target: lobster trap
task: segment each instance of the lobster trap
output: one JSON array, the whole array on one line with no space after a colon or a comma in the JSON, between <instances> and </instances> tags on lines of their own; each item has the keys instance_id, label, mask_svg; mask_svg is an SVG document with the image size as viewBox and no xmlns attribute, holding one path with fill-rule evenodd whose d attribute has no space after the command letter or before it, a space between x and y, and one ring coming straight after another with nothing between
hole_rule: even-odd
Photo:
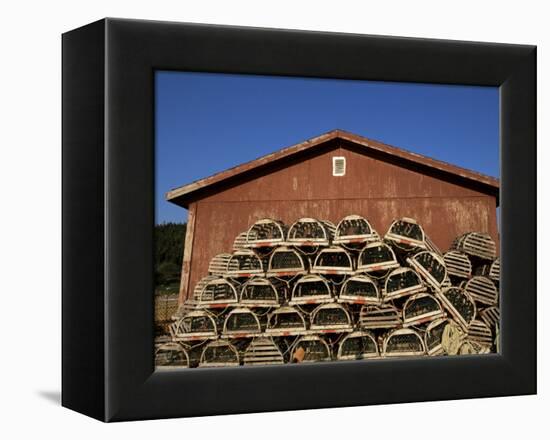
<instances>
[{"instance_id":1,"label":"lobster trap","mask_svg":"<svg viewBox=\"0 0 550 440\"><path fill-rule=\"evenodd\" d=\"M489 234L480 232L469 232L456 238L452 245L453 249L460 251L469 255L480 259L493 261L496 257L496 245L495 243Z\"/></svg>"},{"instance_id":2,"label":"lobster trap","mask_svg":"<svg viewBox=\"0 0 550 440\"><path fill-rule=\"evenodd\" d=\"M320 251L315 259L313 266L311 270L312 273L330 275L351 275L354 271L353 260L350 254L344 249L340 247L333 246Z\"/></svg>"},{"instance_id":3,"label":"lobster trap","mask_svg":"<svg viewBox=\"0 0 550 440\"><path fill-rule=\"evenodd\" d=\"M329 282L321 276L315 275L305 275L298 280L294 285L289 303L291 305L295 305L314 304L331 302L333 301L332 288Z\"/></svg>"},{"instance_id":4,"label":"lobster trap","mask_svg":"<svg viewBox=\"0 0 550 440\"><path fill-rule=\"evenodd\" d=\"M367 245L361 252L358 258L357 270L363 272L376 272L390 270L399 267L399 265L394 252L391 247L381 242L375 242Z\"/></svg>"},{"instance_id":5,"label":"lobster trap","mask_svg":"<svg viewBox=\"0 0 550 440\"><path fill-rule=\"evenodd\" d=\"M342 246L353 249L361 249L367 243L379 241L379 236L375 230L371 226L367 219L358 215L350 215L343 218L336 227L333 240L333 244Z\"/></svg>"},{"instance_id":6,"label":"lobster trap","mask_svg":"<svg viewBox=\"0 0 550 440\"><path fill-rule=\"evenodd\" d=\"M281 247L274 250L269 259L267 275L269 276L288 277L292 277L304 274L307 272L307 267L304 258L294 249L286 247Z\"/></svg>"},{"instance_id":7,"label":"lobster trap","mask_svg":"<svg viewBox=\"0 0 550 440\"><path fill-rule=\"evenodd\" d=\"M357 275L351 277L344 282L340 290L337 301L341 303L360 304L379 304L381 300L379 291L376 282L366 275Z\"/></svg>"},{"instance_id":8,"label":"lobster trap","mask_svg":"<svg viewBox=\"0 0 550 440\"><path fill-rule=\"evenodd\" d=\"M389 304L384 304L379 306L373 305L365 305L360 309L359 322L361 328L366 329L393 328L402 326L402 318L400 313L397 308Z\"/></svg>"},{"instance_id":9,"label":"lobster trap","mask_svg":"<svg viewBox=\"0 0 550 440\"><path fill-rule=\"evenodd\" d=\"M312 332L327 333L337 333L351 331L352 329L352 320L350 315L346 309L342 305L335 303L326 303L318 306L313 312L311 316L311 322L310 329Z\"/></svg>"},{"instance_id":10,"label":"lobster trap","mask_svg":"<svg viewBox=\"0 0 550 440\"><path fill-rule=\"evenodd\" d=\"M259 365L282 364L284 363L284 358L282 352L274 342L271 337L257 337L259 338L254 338L245 351L243 359L244 365Z\"/></svg>"},{"instance_id":11,"label":"lobster trap","mask_svg":"<svg viewBox=\"0 0 550 440\"><path fill-rule=\"evenodd\" d=\"M242 287L240 295L240 304L250 307L279 307L281 300L279 294L281 282L274 279L271 280L267 278L254 277L248 280Z\"/></svg>"},{"instance_id":12,"label":"lobster trap","mask_svg":"<svg viewBox=\"0 0 550 440\"><path fill-rule=\"evenodd\" d=\"M445 329L449 323L449 320L444 318L434 320L428 324L424 336L424 340L426 348L428 355L432 356L436 356L443 355L445 352L444 346L442 342L443 336Z\"/></svg>"},{"instance_id":13,"label":"lobster trap","mask_svg":"<svg viewBox=\"0 0 550 440\"><path fill-rule=\"evenodd\" d=\"M443 259L447 270L447 274L454 277L467 279L471 277L472 273L472 265L470 260L468 256L464 253L457 251L449 251L444 254Z\"/></svg>"},{"instance_id":14,"label":"lobster trap","mask_svg":"<svg viewBox=\"0 0 550 440\"><path fill-rule=\"evenodd\" d=\"M490 347L483 345L471 340L464 340L460 346L458 350L458 354L463 355L485 354L490 353Z\"/></svg>"},{"instance_id":15,"label":"lobster trap","mask_svg":"<svg viewBox=\"0 0 550 440\"><path fill-rule=\"evenodd\" d=\"M493 340L494 340L492 332L488 325L484 322L480 320L475 319L471 322L467 332L469 340L490 348L493 344Z\"/></svg>"},{"instance_id":16,"label":"lobster trap","mask_svg":"<svg viewBox=\"0 0 550 440\"><path fill-rule=\"evenodd\" d=\"M204 340L217 338L217 326L215 320L211 314L203 310L196 310L188 313L173 324L173 338L176 340L183 341Z\"/></svg>"},{"instance_id":17,"label":"lobster trap","mask_svg":"<svg viewBox=\"0 0 550 440\"><path fill-rule=\"evenodd\" d=\"M439 255L433 252L427 251L422 251L406 259L409 265L414 268L427 284L437 291L441 289L447 278L447 272L443 258Z\"/></svg>"},{"instance_id":18,"label":"lobster trap","mask_svg":"<svg viewBox=\"0 0 550 440\"><path fill-rule=\"evenodd\" d=\"M271 336L289 336L305 334L306 332L306 322L301 312L293 307L284 306L286 307L281 307L273 311L268 317L267 327L265 333Z\"/></svg>"},{"instance_id":19,"label":"lobster trap","mask_svg":"<svg viewBox=\"0 0 550 440\"><path fill-rule=\"evenodd\" d=\"M190 364L189 361L189 356L186 349L182 344L175 342L169 342L160 345L155 351L155 367L159 369L188 368Z\"/></svg>"},{"instance_id":20,"label":"lobster trap","mask_svg":"<svg viewBox=\"0 0 550 440\"><path fill-rule=\"evenodd\" d=\"M300 337L292 351L291 358L293 362L308 362L331 361L331 351L329 346L325 340L318 336L314 335Z\"/></svg>"},{"instance_id":21,"label":"lobster trap","mask_svg":"<svg viewBox=\"0 0 550 440\"><path fill-rule=\"evenodd\" d=\"M383 295L384 301L391 301L406 296L424 292L426 288L419 275L413 270L409 268L396 268L387 277L385 281Z\"/></svg>"},{"instance_id":22,"label":"lobster trap","mask_svg":"<svg viewBox=\"0 0 550 440\"><path fill-rule=\"evenodd\" d=\"M208 277L205 279L201 280L198 293L196 290L196 297L195 302L197 308L224 308L232 304L236 304L238 300L237 285L226 278Z\"/></svg>"},{"instance_id":23,"label":"lobster trap","mask_svg":"<svg viewBox=\"0 0 550 440\"><path fill-rule=\"evenodd\" d=\"M337 354L337 360L352 360L367 359L379 357L378 345L373 335L367 331L357 331L347 335L340 343Z\"/></svg>"},{"instance_id":24,"label":"lobster trap","mask_svg":"<svg viewBox=\"0 0 550 440\"><path fill-rule=\"evenodd\" d=\"M240 366L238 350L229 342L225 340L215 340L206 345L202 352L199 363L199 367L215 367L236 366Z\"/></svg>"},{"instance_id":25,"label":"lobster trap","mask_svg":"<svg viewBox=\"0 0 550 440\"><path fill-rule=\"evenodd\" d=\"M227 273L229 261L233 255L229 253L222 253L213 257L210 261L208 271L210 275L215 276L225 276Z\"/></svg>"},{"instance_id":26,"label":"lobster trap","mask_svg":"<svg viewBox=\"0 0 550 440\"><path fill-rule=\"evenodd\" d=\"M408 356L420 356L426 354L426 348L423 340L419 333L412 329L408 328L404 328L402 329L398 329L391 332L384 338L383 345L383 356L387 357Z\"/></svg>"},{"instance_id":27,"label":"lobster trap","mask_svg":"<svg viewBox=\"0 0 550 440\"><path fill-rule=\"evenodd\" d=\"M475 301L488 306L493 306L497 304L499 295L498 290L494 283L490 278L483 276L474 276L474 277L462 283L460 287Z\"/></svg>"},{"instance_id":28,"label":"lobster trap","mask_svg":"<svg viewBox=\"0 0 550 440\"><path fill-rule=\"evenodd\" d=\"M422 227L413 219L404 217L404 218L393 221L388 230L384 238L385 241L389 242L406 251L414 250L415 248L426 249L425 240L425 234Z\"/></svg>"},{"instance_id":29,"label":"lobster trap","mask_svg":"<svg viewBox=\"0 0 550 440\"><path fill-rule=\"evenodd\" d=\"M295 246L329 246L335 231L335 226L331 223L327 221L310 218L301 218L291 225L288 232L287 239L288 244Z\"/></svg>"},{"instance_id":30,"label":"lobster trap","mask_svg":"<svg viewBox=\"0 0 550 440\"><path fill-rule=\"evenodd\" d=\"M252 248L273 247L282 245L285 242L288 229L286 225L282 221L270 219L260 219L251 226L247 232L246 239L246 247Z\"/></svg>"},{"instance_id":31,"label":"lobster trap","mask_svg":"<svg viewBox=\"0 0 550 440\"><path fill-rule=\"evenodd\" d=\"M246 277L250 277L264 274L263 264L261 259L253 250L238 250L233 253L227 264L227 276L237 278Z\"/></svg>"},{"instance_id":32,"label":"lobster trap","mask_svg":"<svg viewBox=\"0 0 550 440\"><path fill-rule=\"evenodd\" d=\"M476 315L476 306L473 300L463 289L457 287L445 288L441 292L436 292L436 296L451 315L464 330L466 331Z\"/></svg>"},{"instance_id":33,"label":"lobster trap","mask_svg":"<svg viewBox=\"0 0 550 440\"><path fill-rule=\"evenodd\" d=\"M223 327L222 336L224 338L245 338L259 336L263 330L258 316L251 309L244 307L240 307L232 310L226 316Z\"/></svg>"},{"instance_id":34,"label":"lobster trap","mask_svg":"<svg viewBox=\"0 0 550 440\"><path fill-rule=\"evenodd\" d=\"M154 316L155 325L160 332L166 333L168 325L172 322L173 318L177 313L179 307L178 302L178 295L159 295L155 295L154 311L155 315Z\"/></svg>"},{"instance_id":35,"label":"lobster trap","mask_svg":"<svg viewBox=\"0 0 550 440\"><path fill-rule=\"evenodd\" d=\"M500 312L498 307L488 307L480 312L479 315L482 321L489 327L494 330L500 325Z\"/></svg>"},{"instance_id":36,"label":"lobster trap","mask_svg":"<svg viewBox=\"0 0 550 440\"><path fill-rule=\"evenodd\" d=\"M427 293L422 293L411 296L407 300L403 308L403 326L405 327L423 325L421 324L445 317L447 316L438 300L433 296Z\"/></svg>"},{"instance_id":37,"label":"lobster trap","mask_svg":"<svg viewBox=\"0 0 550 440\"><path fill-rule=\"evenodd\" d=\"M232 247L233 251L247 250L247 231L243 231L245 232L242 232L236 236Z\"/></svg>"},{"instance_id":38,"label":"lobster trap","mask_svg":"<svg viewBox=\"0 0 550 440\"><path fill-rule=\"evenodd\" d=\"M493 262L480 266L476 270L476 275L480 275L485 276L489 278L496 283L500 283L500 259L496 258Z\"/></svg>"}]
</instances>

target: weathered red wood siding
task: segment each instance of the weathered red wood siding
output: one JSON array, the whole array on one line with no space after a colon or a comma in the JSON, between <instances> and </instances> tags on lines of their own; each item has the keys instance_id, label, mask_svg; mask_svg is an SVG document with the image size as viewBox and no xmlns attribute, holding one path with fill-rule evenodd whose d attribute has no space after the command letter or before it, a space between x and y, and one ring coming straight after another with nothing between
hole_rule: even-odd
<instances>
[{"instance_id":1,"label":"weathered red wood siding","mask_svg":"<svg viewBox=\"0 0 550 440\"><path fill-rule=\"evenodd\" d=\"M255 220L266 217L276 218L290 223L301 217L312 217L329 220L335 223L348 214L359 214L365 216L382 236L394 218L406 216L417 219L431 238L442 250L446 250L456 236L472 230L488 232L498 244L496 212L496 199L478 191L395 164L388 163L345 148L338 148L314 157L292 164L263 176L226 189L197 201L195 206L193 247L189 267L189 292L201 277L206 275L210 259L218 253L231 251L234 237L248 228ZM332 156L346 156L346 175L342 177L332 177ZM182 282L181 299L187 295Z\"/></svg>"}]
</instances>

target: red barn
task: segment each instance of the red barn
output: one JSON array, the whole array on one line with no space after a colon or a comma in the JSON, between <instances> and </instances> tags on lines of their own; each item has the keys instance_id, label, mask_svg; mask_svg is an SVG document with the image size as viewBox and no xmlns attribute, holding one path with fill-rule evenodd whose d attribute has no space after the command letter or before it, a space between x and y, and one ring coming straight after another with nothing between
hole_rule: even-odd
<instances>
[{"instance_id":1,"label":"red barn","mask_svg":"<svg viewBox=\"0 0 550 440\"><path fill-rule=\"evenodd\" d=\"M418 221L435 244L443 250L447 249L456 236L469 231L488 232L498 244L496 209L499 201L499 180L491 177L340 130L335 130L167 192L167 200L189 210L180 293L180 302L184 300L193 289L196 282L206 275L210 259L221 252L231 252L234 238L260 218L274 218L290 224L303 216L329 220L336 224L346 215L358 214L368 219L372 226L383 236L394 218L411 217Z\"/></svg>"}]
</instances>

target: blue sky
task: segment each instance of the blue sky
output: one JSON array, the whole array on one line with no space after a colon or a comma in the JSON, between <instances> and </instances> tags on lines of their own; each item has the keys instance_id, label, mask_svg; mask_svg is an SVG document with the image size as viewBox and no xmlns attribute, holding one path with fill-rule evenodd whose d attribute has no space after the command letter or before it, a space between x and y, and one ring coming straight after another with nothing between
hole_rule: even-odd
<instances>
[{"instance_id":1,"label":"blue sky","mask_svg":"<svg viewBox=\"0 0 550 440\"><path fill-rule=\"evenodd\" d=\"M156 222L186 221L187 210L165 201L165 193L169 190L337 128L345 130L489 175L499 177L499 97L497 87L458 86L286 77L158 71L156 75Z\"/></svg>"}]
</instances>

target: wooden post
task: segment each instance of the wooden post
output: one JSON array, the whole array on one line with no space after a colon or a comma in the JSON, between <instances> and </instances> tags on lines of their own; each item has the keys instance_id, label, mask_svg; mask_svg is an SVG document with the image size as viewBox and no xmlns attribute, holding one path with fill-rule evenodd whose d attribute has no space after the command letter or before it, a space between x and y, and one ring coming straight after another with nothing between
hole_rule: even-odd
<instances>
[{"instance_id":1,"label":"wooden post","mask_svg":"<svg viewBox=\"0 0 550 440\"><path fill-rule=\"evenodd\" d=\"M196 215L196 203L192 203L189 207L185 241L180 285L179 296L179 304L183 303L188 298L189 292L189 286L191 262L194 237L194 230Z\"/></svg>"}]
</instances>

